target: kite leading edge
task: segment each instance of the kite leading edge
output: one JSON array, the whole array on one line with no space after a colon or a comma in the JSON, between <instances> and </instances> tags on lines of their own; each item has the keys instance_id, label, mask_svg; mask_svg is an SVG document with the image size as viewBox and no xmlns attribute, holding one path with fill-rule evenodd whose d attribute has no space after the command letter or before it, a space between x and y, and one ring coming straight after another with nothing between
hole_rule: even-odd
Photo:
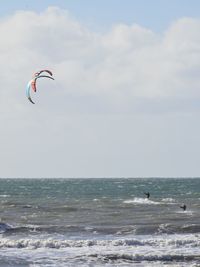
<instances>
[{"instance_id":1,"label":"kite leading edge","mask_svg":"<svg viewBox=\"0 0 200 267\"><path fill-rule=\"evenodd\" d=\"M31 98L31 88L35 93L37 89L36 84L37 86L37 79L40 78L48 78L54 80L52 72L48 70L41 70L38 72L34 73L33 77L28 83L26 89L26 95L29 100L32 104L35 104ZM46 72L50 75L40 75L44 72Z\"/></svg>"}]
</instances>

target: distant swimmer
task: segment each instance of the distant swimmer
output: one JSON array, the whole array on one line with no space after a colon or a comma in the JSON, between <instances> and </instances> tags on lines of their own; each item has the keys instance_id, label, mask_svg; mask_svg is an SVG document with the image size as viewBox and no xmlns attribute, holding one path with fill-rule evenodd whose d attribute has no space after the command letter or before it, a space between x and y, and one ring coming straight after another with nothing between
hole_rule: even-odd
<instances>
[{"instance_id":1,"label":"distant swimmer","mask_svg":"<svg viewBox=\"0 0 200 267\"><path fill-rule=\"evenodd\" d=\"M147 196L148 200L150 196L150 193L148 192L147 193L143 193Z\"/></svg>"},{"instance_id":2,"label":"distant swimmer","mask_svg":"<svg viewBox=\"0 0 200 267\"><path fill-rule=\"evenodd\" d=\"M185 212L186 208L186 205L185 204L182 206L179 207L182 208Z\"/></svg>"}]
</instances>

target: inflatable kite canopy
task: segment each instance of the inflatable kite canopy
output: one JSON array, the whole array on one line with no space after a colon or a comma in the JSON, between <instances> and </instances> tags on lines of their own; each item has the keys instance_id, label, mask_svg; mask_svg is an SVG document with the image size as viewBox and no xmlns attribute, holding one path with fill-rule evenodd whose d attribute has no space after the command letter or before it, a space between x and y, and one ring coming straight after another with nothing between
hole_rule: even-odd
<instances>
[{"instance_id":1,"label":"inflatable kite canopy","mask_svg":"<svg viewBox=\"0 0 200 267\"><path fill-rule=\"evenodd\" d=\"M31 88L35 93L37 89L37 79L42 78L47 78L53 80L54 80L52 72L49 70L44 69L46 70L41 70L33 74L33 78L28 82L26 89L26 95L29 100L32 104L35 104L31 98ZM45 72L50 75L44 75L41 73Z\"/></svg>"}]
</instances>

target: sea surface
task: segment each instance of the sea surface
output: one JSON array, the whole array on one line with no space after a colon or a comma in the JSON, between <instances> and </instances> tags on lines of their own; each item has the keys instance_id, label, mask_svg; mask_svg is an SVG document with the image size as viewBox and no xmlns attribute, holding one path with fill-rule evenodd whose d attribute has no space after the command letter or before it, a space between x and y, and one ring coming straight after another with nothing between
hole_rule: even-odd
<instances>
[{"instance_id":1,"label":"sea surface","mask_svg":"<svg viewBox=\"0 0 200 267\"><path fill-rule=\"evenodd\" d=\"M162 266L169 267L200 266L200 179L196 178L172 179L162 178L133 178L103 179L0 179L0 212L1 216L0 229L0 267L7 267L39 267L94 266L113 266L158 267ZM188 205L185 212L179 207L184 204ZM150 199L146 198L144 192L150 192Z\"/></svg>"}]
</instances>

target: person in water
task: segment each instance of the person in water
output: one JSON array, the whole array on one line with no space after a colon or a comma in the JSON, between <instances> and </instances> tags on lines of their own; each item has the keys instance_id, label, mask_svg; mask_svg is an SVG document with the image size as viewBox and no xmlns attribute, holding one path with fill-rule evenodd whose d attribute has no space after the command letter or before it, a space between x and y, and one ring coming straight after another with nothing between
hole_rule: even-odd
<instances>
[{"instance_id":1,"label":"person in water","mask_svg":"<svg viewBox=\"0 0 200 267\"><path fill-rule=\"evenodd\" d=\"M150 196L150 193L148 192L147 193L143 193L147 196L148 200Z\"/></svg>"},{"instance_id":2,"label":"person in water","mask_svg":"<svg viewBox=\"0 0 200 267\"><path fill-rule=\"evenodd\" d=\"M185 204L182 206L179 207L182 208L185 212L186 208L186 205Z\"/></svg>"}]
</instances>

